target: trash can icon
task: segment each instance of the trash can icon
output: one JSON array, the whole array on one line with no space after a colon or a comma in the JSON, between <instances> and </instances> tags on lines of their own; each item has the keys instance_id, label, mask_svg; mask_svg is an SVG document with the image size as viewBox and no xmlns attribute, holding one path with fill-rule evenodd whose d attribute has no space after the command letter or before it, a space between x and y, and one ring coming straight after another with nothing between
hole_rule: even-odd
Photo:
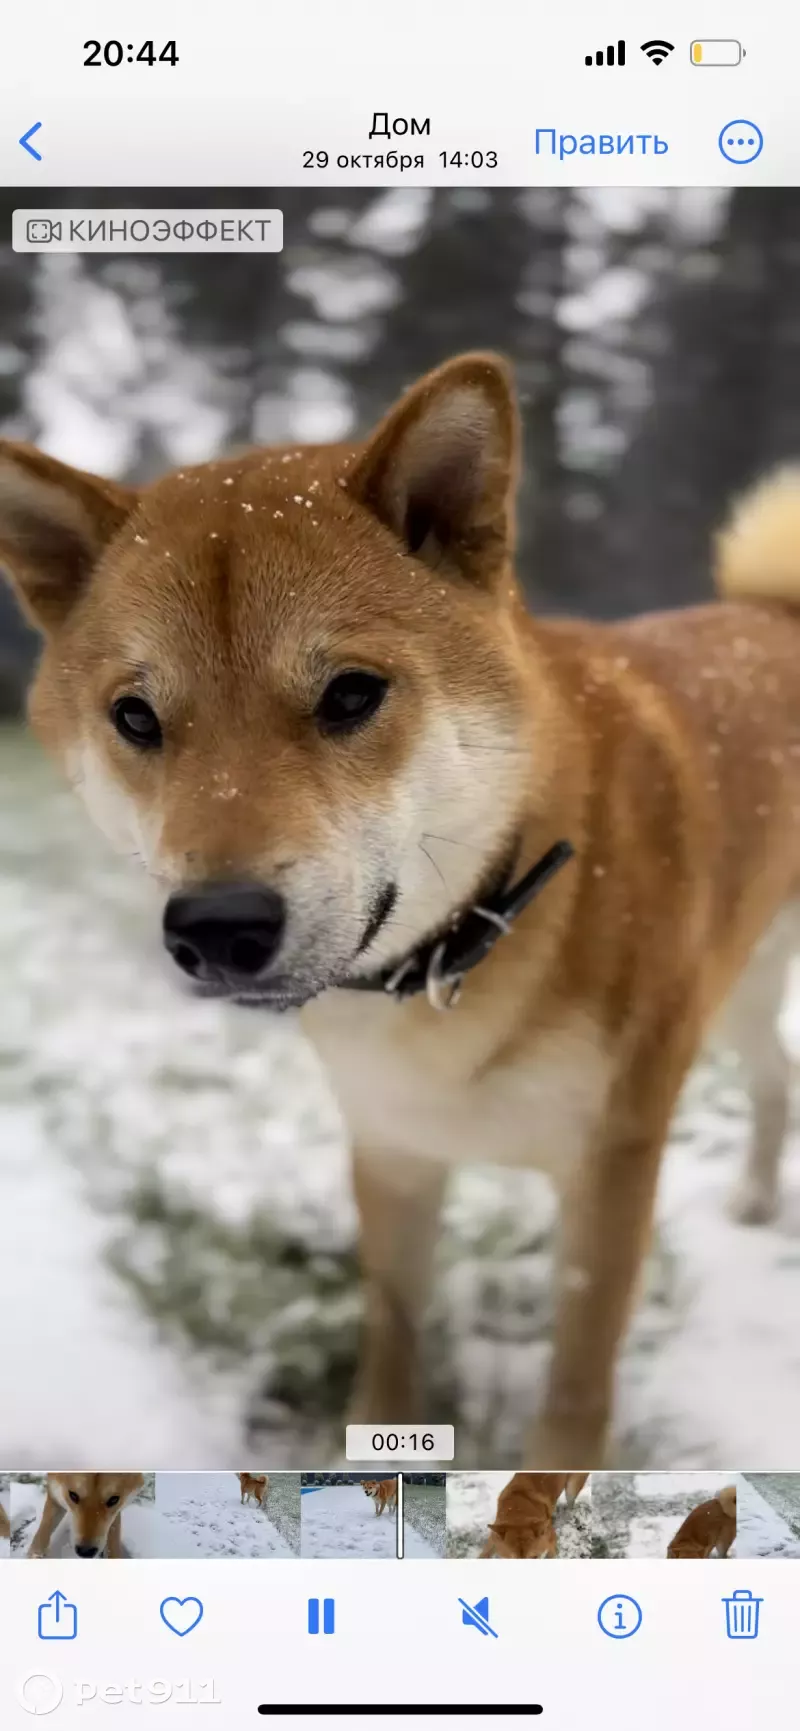
<instances>
[{"instance_id":1,"label":"trash can icon","mask_svg":"<svg viewBox=\"0 0 800 1731\"><path fill-rule=\"evenodd\" d=\"M727 1636L731 1639L756 1639L759 1631L760 1608L764 1600L754 1596L750 1590L736 1590L730 1597L722 1599L725 1606Z\"/></svg>"}]
</instances>

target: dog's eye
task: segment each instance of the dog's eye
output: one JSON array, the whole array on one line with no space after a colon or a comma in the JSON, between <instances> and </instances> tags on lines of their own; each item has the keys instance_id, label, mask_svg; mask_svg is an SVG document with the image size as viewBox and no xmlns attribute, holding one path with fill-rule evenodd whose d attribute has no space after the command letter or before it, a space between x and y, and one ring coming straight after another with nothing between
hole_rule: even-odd
<instances>
[{"instance_id":1,"label":"dog's eye","mask_svg":"<svg viewBox=\"0 0 800 1731\"><path fill-rule=\"evenodd\" d=\"M156 749L162 744L162 734L160 724L152 707L143 699L135 695L124 695L114 702L111 709L111 720L117 731L123 739L140 749Z\"/></svg>"},{"instance_id":2,"label":"dog's eye","mask_svg":"<svg viewBox=\"0 0 800 1731\"><path fill-rule=\"evenodd\" d=\"M317 722L324 733L339 733L354 729L369 720L380 708L388 688L388 681L377 674L354 670L343 672L332 679L322 695L316 710Z\"/></svg>"},{"instance_id":3,"label":"dog's eye","mask_svg":"<svg viewBox=\"0 0 800 1731\"><path fill-rule=\"evenodd\" d=\"M79 1504L80 1500L79 1494L74 1491L70 1491L69 1494L70 1500L75 1504Z\"/></svg>"},{"instance_id":4,"label":"dog's eye","mask_svg":"<svg viewBox=\"0 0 800 1731\"><path fill-rule=\"evenodd\" d=\"M115 1506L119 1503L120 1499L118 1495L114 1495L108 1499L107 1498L106 1505L109 1509Z\"/></svg>"}]
</instances>

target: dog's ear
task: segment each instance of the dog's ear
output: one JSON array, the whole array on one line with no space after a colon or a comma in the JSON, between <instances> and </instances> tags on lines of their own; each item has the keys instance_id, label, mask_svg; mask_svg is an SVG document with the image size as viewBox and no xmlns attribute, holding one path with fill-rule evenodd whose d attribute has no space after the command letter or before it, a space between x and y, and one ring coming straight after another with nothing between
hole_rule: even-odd
<instances>
[{"instance_id":1,"label":"dog's ear","mask_svg":"<svg viewBox=\"0 0 800 1731\"><path fill-rule=\"evenodd\" d=\"M6 567L28 615L46 634L60 625L69 613L101 551L117 532L136 503L136 492L54 460L30 446L0 439L0 566Z\"/></svg>"},{"instance_id":2,"label":"dog's ear","mask_svg":"<svg viewBox=\"0 0 800 1731\"><path fill-rule=\"evenodd\" d=\"M489 354L470 354L453 359L419 381L394 407L372 436L346 484L346 489L398 535L410 553L435 567L452 568L480 586L490 588L500 576L511 551L513 539L513 509L519 439L517 410L509 368L500 357Z\"/></svg>"}]
</instances>

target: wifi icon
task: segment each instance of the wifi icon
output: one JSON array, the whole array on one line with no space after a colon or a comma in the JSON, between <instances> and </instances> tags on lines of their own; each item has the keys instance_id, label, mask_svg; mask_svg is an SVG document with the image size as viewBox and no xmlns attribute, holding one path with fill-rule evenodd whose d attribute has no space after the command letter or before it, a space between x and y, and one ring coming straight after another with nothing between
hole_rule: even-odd
<instances>
[{"instance_id":1,"label":"wifi icon","mask_svg":"<svg viewBox=\"0 0 800 1731\"><path fill-rule=\"evenodd\" d=\"M674 50L674 45L664 40L655 39L641 45L641 50L654 65L660 65Z\"/></svg>"}]
</instances>

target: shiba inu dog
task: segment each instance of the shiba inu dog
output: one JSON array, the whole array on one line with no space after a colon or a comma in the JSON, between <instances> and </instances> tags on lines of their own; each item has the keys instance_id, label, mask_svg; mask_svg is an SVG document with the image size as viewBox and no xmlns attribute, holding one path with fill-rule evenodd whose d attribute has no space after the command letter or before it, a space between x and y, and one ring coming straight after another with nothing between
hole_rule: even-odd
<instances>
[{"instance_id":1,"label":"shiba inu dog","mask_svg":"<svg viewBox=\"0 0 800 1731\"><path fill-rule=\"evenodd\" d=\"M248 1472L239 1472L237 1476L240 1482L241 1500L242 1506L252 1499L261 1507L265 1504L269 1487L269 1479L267 1474L252 1474Z\"/></svg>"},{"instance_id":2,"label":"shiba inu dog","mask_svg":"<svg viewBox=\"0 0 800 1731\"><path fill-rule=\"evenodd\" d=\"M51 1541L64 1516L68 1517L71 1542L75 1556L83 1558L122 1558L124 1554L122 1542L122 1514L125 1507L142 1488L145 1479L141 1473L48 1473L46 1485L46 1500L37 1530L27 1553L30 1558L45 1558Z\"/></svg>"},{"instance_id":3,"label":"shiba inu dog","mask_svg":"<svg viewBox=\"0 0 800 1731\"><path fill-rule=\"evenodd\" d=\"M667 1558L706 1558L714 1555L726 1557L736 1536L737 1495L735 1486L727 1486L720 1490L715 1498L703 1502L693 1509L683 1522L669 1545Z\"/></svg>"},{"instance_id":4,"label":"shiba inu dog","mask_svg":"<svg viewBox=\"0 0 800 1731\"><path fill-rule=\"evenodd\" d=\"M363 1480L362 1485L366 1495L373 1499L376 1516L380 1516L388 1506L392 1510L397 1510L398 1490L396 1478L382 1480Z\"/></svg>"},{"instance_id":5,"label":"shiba inu dog","mask_svg":"<svg viewBox=\"0 0 800 1731\"><path fill-rule=\"evenodd\" d=\"M517 1473L504 1488L498 1499L495 1521L489 1527L487 1541L481 1557L531 1558L555 1558L558 1554L554 1517L555 1506L563 1492L568 1507L572 1506L588 1479L589 1474Z\"/></svg>"},{"instance_id":6,"label":"shiba inu dog","mask_svg":"<svg viewBox=\"0 0 800 1731\"><path fill-rule=\"evenodd\" d=\"M688 1069L727 1004L727 1040L741 1051L754 1102L755 1134L736 1209L744 1221L772 1213L787 1097L786 1063L773 1028L794 929L775 922L797 894L800 862L800 469L766 483L742 503L718 546L719 603L612 625L530 618L512 570L519 425L508 367L497 357L477 354L453 359L412 387L363 445L260 450L170 474L138 492L68 467L23 444L0 444L0 555L45 643L30 705L33 724L102 829L164 886L163 940L178 969L194 988L274 1011L301 1007L350 1129L368 1324L351 1418L411 1421L423 1407L420 1352L444 1182L455 1165L489 1160L544 1169L558 1187L562 1208L561 1257L550 1378L525 1465L595 1468L606 1452L616 1351L634 1301L669 1120Z\"/></svg>"},{"instance_id":7,"label":"shiba inu dog","mask_svg":"<svg viewBox=\"0 0 800 1731\"><path fill-rule=\"evenodd\" d=\"M10 1539L10 1523L8 1514L2 1504L0 1504L0 1539Z\"/></svg>"}]
</instances>

